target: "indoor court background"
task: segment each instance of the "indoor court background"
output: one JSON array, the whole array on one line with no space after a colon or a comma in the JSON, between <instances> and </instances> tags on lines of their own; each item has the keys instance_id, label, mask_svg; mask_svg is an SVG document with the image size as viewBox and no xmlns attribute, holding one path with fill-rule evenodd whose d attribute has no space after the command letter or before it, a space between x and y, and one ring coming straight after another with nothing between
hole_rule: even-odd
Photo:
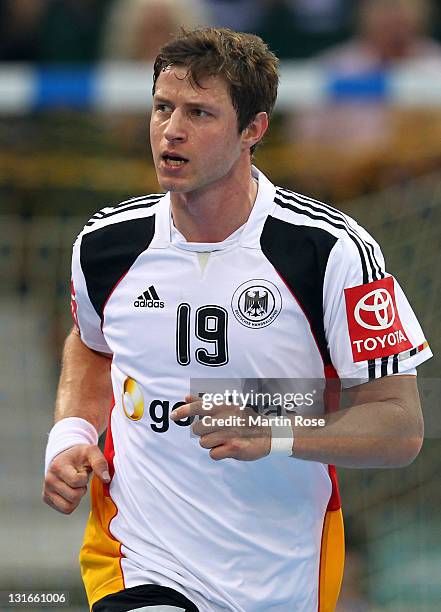
<instances>
[{"instance_id":1,"label":"indoor court background","mask_svg":"<svg viewBox=\"0 0 441 612\"><path fill-rule=\"evenodd\" d=\"M0 3L0 311L0 539L4 548L0 560L0 591L62 591L70 593L70 605L63 609L78 612L87 610L77 559L88 508L87 497L72 516L61 516L41 502L44 447L51 422L63 340L71 324L69 305L69 274L71 246L82 226L97 209L133 196L158 191L149 151L148 120L151 79L150 57L142 55L143 46L109 49L112 30L117 23L129 42L138 34L145 46L158 44L146 30L141 34L119 20L120 3L102 0L37 0ZM282 58L280 95L271 130L254 162L276 183L330 203L358 219L381 244L389 271L398 278L418 316L435 356L418 370L426 420L426 437L422 453L410 467L398 470L338 470L347 535L347 562L339 612L437 612L441 607L441 426L439 412L441 329L439 310L441 293L441 46L426 62L401 59L365 69L338 70L320 60L323 50L357 36L357 2L268 0L258 2L215 0L159 2L160 8L169 7L175 17L165 29L164 37L182 21L182 4L192 7L195 22L228 25L262 33ZM158 14L158 0L124 0L127 11L140 4L148 27L165 16ZM433 13L424 35L440 40L439 14ZM407 0L396 0L398 20ZM379 6L390 0L371 0Z\"/></svg>"}]
</instances>

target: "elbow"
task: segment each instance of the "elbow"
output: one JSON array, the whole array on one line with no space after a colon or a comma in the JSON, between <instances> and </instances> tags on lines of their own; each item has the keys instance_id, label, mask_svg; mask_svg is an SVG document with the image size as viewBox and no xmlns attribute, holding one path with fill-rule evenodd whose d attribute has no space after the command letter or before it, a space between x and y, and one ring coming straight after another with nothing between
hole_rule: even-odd
<instances>
[{"instance_id":1,"label":"elbow","mask_svg":"<svg viewBox=\"0 0 441 612\"><path fill-rule=\"evenodd\" d=\"M398 450L396 460L396 464L390 467L407 467L416 459L420 452L423 444L423 434L419 435L416 435L401 441L400 446Z\"/></svg>"},{"instance_id":2,"label":"elbow","mask_svg":"<svg viewBox=\"0 0 441 612\"><path fill-rule=\"evenodd\" d=\"M378 465L378 467L389 468L401 468L409 466L417 457L419 454L423 445L424 436L422 431L413 431L405 435L401 435L393 440L389 440L387 445L383 444L382 465Z\"/></svg>"},{"instance_id":3,"label":"elbow","mask_svg":"<svg viewBox=\"0 0 441 612\"><path fill-rule=\"evenodd\" d=\"M409 465L416 459L420 452L422 448L424 440L424 421L421 412L416 419L413 430L410 435L408 439L405 440L405 453L404 462L402 467L405 467Z\"/></svg>"},{"instance_id":4,"label":"elbow","mask_svg":"<svg viewBox=\"0 0 441 612\"><path fill-rule=\"evenodd\" d=\"M421 417L408 434L407 436L401 436L396 440L395 451L395 459L394 464L389 467L404 467L408 466L416 459L420 452L423 445L424 437L424 425L422 417Z\"/></svg>"},{"instance_id":5,"label":"elbow","mask_svg":"<svg viewBox=\"0 0 441 612\"><path fill-rule=\"evenodd\" d=\"M391 445L391 449L393 458L389 467L395 468L408 467L417 458L422 448L424 440L424 421L420 410L419 413L407 422L406 433L402 430L395 440L395 444Z\"/></svg>"}]
</instances>

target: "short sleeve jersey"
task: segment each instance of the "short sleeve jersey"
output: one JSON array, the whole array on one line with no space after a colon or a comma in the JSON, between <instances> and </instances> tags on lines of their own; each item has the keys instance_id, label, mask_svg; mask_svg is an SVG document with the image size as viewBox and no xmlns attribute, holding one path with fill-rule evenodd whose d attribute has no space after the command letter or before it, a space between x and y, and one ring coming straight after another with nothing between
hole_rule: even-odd
<instances>
[{"instance_id":1,"label":"short sleeve jersey","mask_svg":"<svg viewBox=\"0 0 441 612\"><path fill-rule=\"evenodd\" d=\"M230 610L241 612L332 609L339 586L343 558L340 505L333 466L272 455L255 462L213 461L191 433L189 418L177 423L170 420L170 411L183 404L193 379L320 380L339 377L346 386L397 373L408 372L431 356L425 337L397 281L385 271L383 257L377 244L354 220L331 207L291 191L274 186L260 171L252 168L259 185L255 206L237 239L214 244L189 243L172 231L169 193L131 199L115 207L104 208L87 223L74 245L72 272L72 312L85 345L111 355L114 402L105 444L113 481L107 488L94 481L91 513L81 555L82 570L90 602L119 589L151 582L178 589L203 611ZM333 560L326 556L325 539L335 533ZM318 405L295 407L299 413L316 413ZM200 261L200 252L210 252L204 266Z\"/></svg>"}]
</instances>

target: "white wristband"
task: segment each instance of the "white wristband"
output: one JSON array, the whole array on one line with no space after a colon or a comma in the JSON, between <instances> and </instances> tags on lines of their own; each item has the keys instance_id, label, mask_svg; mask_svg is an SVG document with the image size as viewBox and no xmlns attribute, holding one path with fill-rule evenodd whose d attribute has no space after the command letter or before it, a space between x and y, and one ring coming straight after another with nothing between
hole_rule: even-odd
<instances>
[{"instance_id":1,"label":"white wristband","mask_svg":"<svg viewBox=\"0 0 441 612\"><path fill-rule=\"evenodd\" d=\"M276 421L271 427L271 445L270 454L278 454L290 456L292 455L294 440L294 435L292 425L288 424L279 425ZM284 420L288 418L284 416Z\"/></svg>"},{"instance_id":2,"label":"white wristband","mask_svg":"<svg viewBox=\"0 0 441 612\"><path fill-rule=\"evenodd\" d=\"M79 417L67 417L57 422L52 428L49 434L45 457L45 475L53 459L62 452L73 446L81 444L97 445L99 436L94 426L88 421Z\"/></svg>"}]
</instances>

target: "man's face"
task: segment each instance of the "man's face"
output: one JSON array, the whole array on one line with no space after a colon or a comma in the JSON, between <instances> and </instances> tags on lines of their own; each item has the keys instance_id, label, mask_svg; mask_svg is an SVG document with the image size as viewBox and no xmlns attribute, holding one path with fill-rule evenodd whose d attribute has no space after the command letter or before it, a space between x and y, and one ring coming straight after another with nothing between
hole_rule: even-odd
<instances>
[{"instance_id":1,"label":"man's face","mask_svg":"<svg viewBox=\"0 0 441 612\"><path fill-rule=\"evenodd\" d=\"M159 183L162 189L173 192L182 193L196 192L221 183L232 175L235 165L243 155L249 155L249 149L242 142L238 129L237 115L232 103L226 82L220 77L206 77L201 82L202 88L195 85L186 77L187 68L179 66L171 66L159 75L157 80L150 125L150 135L153 157Z\"/></svg>"}]
</instances>

